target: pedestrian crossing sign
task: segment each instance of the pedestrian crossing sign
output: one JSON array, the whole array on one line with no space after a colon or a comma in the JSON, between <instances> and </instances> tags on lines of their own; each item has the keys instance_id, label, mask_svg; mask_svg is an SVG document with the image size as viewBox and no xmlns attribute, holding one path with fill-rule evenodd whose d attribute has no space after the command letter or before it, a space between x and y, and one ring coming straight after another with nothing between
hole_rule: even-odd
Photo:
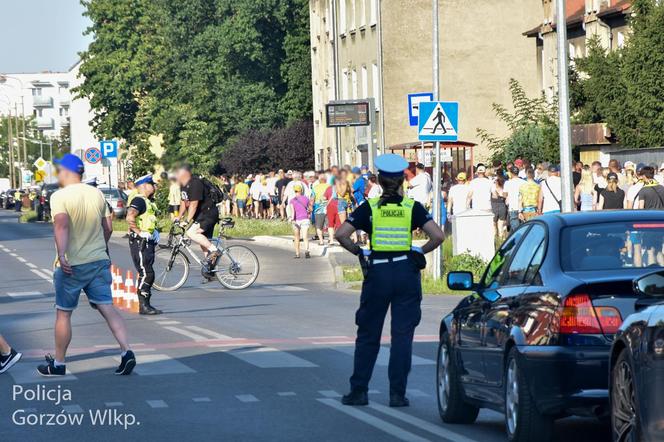
<instances>
[{"instance_id":1,"label":"pedestrian crossing sign","mask_svg":"<svg viewBox=\"0 0 664 442\"><path fill-rule=\"evenodd\" d=\"M33 164L38 170L42 170L46 167L47 163L42 157L39 157Z\"/></svg>"},{"instance_id":2,"label":"pedestrian crossing sign","mask_svg":"<svg viewBox=\"0 0 664 442\"><path fill-rule=\"evenodd\" d=\"M419 112L419 141L444 141L453 142L458 141L458 126L459 106L458 102L421 102Z\"/></svg>"}]
</instances>

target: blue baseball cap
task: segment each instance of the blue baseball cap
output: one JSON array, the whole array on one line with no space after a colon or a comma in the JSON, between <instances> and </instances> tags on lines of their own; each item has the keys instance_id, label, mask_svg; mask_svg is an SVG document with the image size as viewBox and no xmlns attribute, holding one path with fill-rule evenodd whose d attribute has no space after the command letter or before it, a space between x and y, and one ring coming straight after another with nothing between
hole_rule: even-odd
<instances>
[{"instance_id":1,"label":"blue baseball cap","mask_svg":"<svg viewBox=\"0 0 664 442\"><path fill-rule=\"evenodd\" d=\"M81 175L84 173L85 168L82 160L78 156L68 153L70 154L65 154L62 158L54 160L54 163L60 167Z\"/></svg>"},{"instance_id":2,"label":"blue baseball cap","mask_svg":"<svg viewBox=\"0 0 664 442\"><path fill-rule=\"evenodd\" d=\"M134 184L136 185L149 184L155 185L156 184L153 180L153 178L152 174L150 174L142 176L135 180Z\"/></svg>"},{"instance_id":3,"label":"blue baseball cap","mask_svg":"<svg viewBox=\"0 0 664 442\"><path fill-rule=\"evenodd\" d=\"M380 174L387 176L399 176L403 175L404 171L408 168L409 164L402 156L395 154L385 154L378 156L375 160L375 165Z\"/></svg>"},{"instance_id":4,"label":"blue baseball cap","mask_svg":"<svg viewBox=\"0 0 664 442\"><path fill-rule=\"evenodd\" d=\"M358 167L353 167L352 170L351 170L353 174L359 174L361 173L361 169Z\"/></svg>"}]
</instances>

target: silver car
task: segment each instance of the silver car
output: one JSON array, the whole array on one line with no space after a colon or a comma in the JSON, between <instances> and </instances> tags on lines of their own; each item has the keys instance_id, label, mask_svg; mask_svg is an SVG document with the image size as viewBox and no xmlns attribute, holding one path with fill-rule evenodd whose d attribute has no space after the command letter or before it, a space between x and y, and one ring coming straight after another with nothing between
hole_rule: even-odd
<instances>
[{"instance_id":1,"label":"silver car","mask_svg":"<svg viewBox=\"0 0 664 442\"><path fill-rule=\"evenodd\" d=\"M100 187L99 190L101 190L107 202L110 206L113 211L116 218L123 218L126 216L127 206L127 195L121 190L117 188L104 187Z\"/></svg>"}]
</instances>

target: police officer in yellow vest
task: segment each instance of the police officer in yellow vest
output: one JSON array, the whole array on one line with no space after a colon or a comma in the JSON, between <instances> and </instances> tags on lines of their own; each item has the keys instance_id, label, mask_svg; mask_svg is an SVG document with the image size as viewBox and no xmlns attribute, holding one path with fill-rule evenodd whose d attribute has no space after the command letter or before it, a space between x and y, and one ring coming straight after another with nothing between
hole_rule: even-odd
<instances>
[{"instance_id":1,"label":"police officer in yellow vest","mask_svg":"<svg viewBox=\"0 0 664 442\"><path fill-rule=\"evenodd\" d=\"M15 207L15 211L17 212L21 212L22 206L22 193L20 189L17 189L14 193Z\"/></svg>"},{"instance_id":2,"label":"police officer in yellow vest","mask_svg":"<svg viewBox=\"0 0 664 442\"><path fill-rule=\"evenodd\" d=\"M421 318L420 304L422 296L420 271L427 265L424 254L433 250L443 242L443 233L432 217L421 204L403 196L404 172L409 163L399 155L386 154L377 157L375 163L379 173L378 180L383 189L383 195L360 205L337 231L336 237L343 247L359 257L365 278L362 288L359 308L356 314L357 335L354 359L354 369L350 381L351 391L341 399L344 405L367 405L369 383L380 347L383 326L387 310L391 308L391 346L388 372L390 385L390 407L408 407L409 402L405 395L408 375L411 367L412 345L415 329ZM357 229L370 233L371 250L363 249L350 238ZM420 248L412 245L412 232L417 229L423 230L430 239Z\"/></svg>"},{"instance_id":3,"label":"police officer in yellow vest","mask_svg":"<svg viewBox=\"0 0 664 442\"><path fill-rule=\"evenodd\" d=\"M155 276L153 268L155 256L155 248L159 240L159 233L157 227L156 205L151 198L155 192L155 184L152 175L147 175L135 180L136 191L130 198L128 202L128 209L126 217L130 229L129 242L131 255L138 274L138 292L140 309L139 313L143 315L155 315L163 313L151 305L151 290Z\"/></svg>"}]
</instances>

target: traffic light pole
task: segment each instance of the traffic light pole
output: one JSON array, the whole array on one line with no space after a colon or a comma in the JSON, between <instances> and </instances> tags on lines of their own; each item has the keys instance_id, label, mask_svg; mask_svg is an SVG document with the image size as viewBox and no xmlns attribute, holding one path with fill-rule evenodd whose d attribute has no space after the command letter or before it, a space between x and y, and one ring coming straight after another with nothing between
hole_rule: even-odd
<instances>
[{"instance_id":1,"label":"traffic light pole","mask_svg":"<svg viewBox=\"0 0 664 442\"><path fill-rule=\"evenodd\" d=\"M566 1L557 0L557 35L558 57L558 83L559 105L559 131L560 153L560 164L562 187L562 208L563 212L573 212L573 187L570 114L569 97L568 62L568 50L566 16Z\"/></svg>"},{"instance_id":2,"label":"traffic light pole","mask_svg":"<svg viewBox=\"0 0 664 442\"><path fill-rule=\"evenodd\" d=\"M434 101L439 101L440 66L439 43L439 7L438 0L433 0L433 40L432 44L433 48L433 87ZM441 151L440 142L435 142L433 177L433 201L432 208L435 222L441 223ZM440 280L442 273L442 247L438 247L433 252L433 270L432 275L435 280Z\"/></svg>"}]
</instances>

